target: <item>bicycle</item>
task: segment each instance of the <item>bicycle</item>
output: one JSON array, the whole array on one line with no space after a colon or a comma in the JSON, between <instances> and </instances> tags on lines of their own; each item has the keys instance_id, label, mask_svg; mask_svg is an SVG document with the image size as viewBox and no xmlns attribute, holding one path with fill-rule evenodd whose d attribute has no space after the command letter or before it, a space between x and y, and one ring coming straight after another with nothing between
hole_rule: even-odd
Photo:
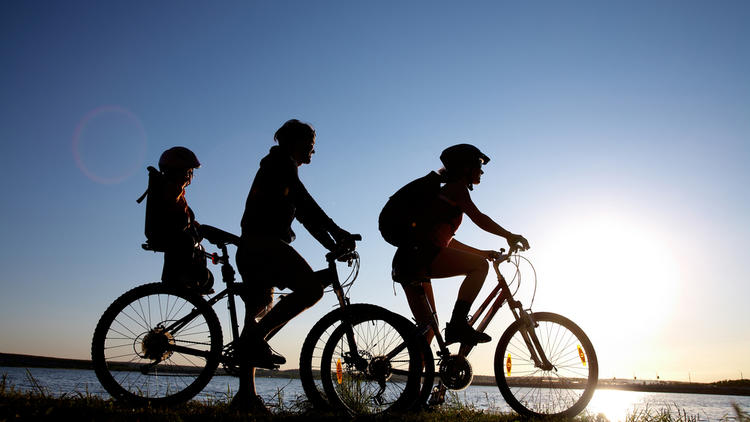
<instances>
[{"instance_id":1,"label":"bicycle","mask_svg":"<svg viewBox=\"0 0 750 422\"><path fill-rule=\"evenodd\" d=\"M496 383L502 395L511 408L523 416L536 417L572 417L583 411L594 393L598 380L598 363L595 351L590 341L581 328L570 320L558 314L546 312L532 312L513 297L520 286L520 255L515 255L513 249L506 254L501 248L501 257L492 263L499 282L469 320L471 327L478 323L476 330L483 333L501 307L507 302L514 319L499 339L494 356L494 368ZM423 353L424 367L422 375L424 382L415 401L415 406L442 404L447 389L461 390L469 386L473 378L473 370L467 357L475 345L462 343L457 354L451 354L441 334L435 312L423 294L423 304L433 317L428 321L417 321L417 333L424 337L431 329L439 347L437 352L439 383L433 388L435 373L435 363L431 348ZM516 266L516 274L509 285L499 268L501 263L507 261ZM517 279L518 283L514 292L510 287ZM536 292L536 274L534 273L535 288Z\"/></svg>"},{"instance_id":2,"label":"bicycle","mask_svg":"<svg viewBox=\"0 0 750 422\"><path fill-rule=\"evenodd\" d=\"M92 341L92 359L96 375L103 386L114 398L138 405L170 405L188 401L202 390L216 373L219 363L228 375L239 375L239 366L236 342L239 337L239 327L234 298L243 286L235 281L235 272L229 260L227 245L239 245L239 236L202 224L205 239L219 248L222 254L203 252L215 264L221 264L222 279L227 288L205 299L201 292L172 286L159 282L138 286L123 294L108 307L97 324ZM304 343L309 348L301 354L300 365L302 384L311 401L318 406L330 405L326 395L339 397L332 386L331 374L323 375L323 391L319 391L313 377L314 344L323 339L345 338L348 345L347 365L360 369L364 375L354 387L347 390L354 397L369 397L357 410L376 413L408 407L411 395L403 392L419 389L421 361L415 348L423 346L413 337L413 325L408 319L379 307L366 304L350 304L347 294L338 277L337 262L359 263L359 257L353 246L341 248L326 254L327 268L316 272L316 276L336 293L340 307L322 318L313 328ZM224 345L221 325L213 307L226 297L231 324L230 341ZM397 352L390 354L382 348L384 340L401 346ZM346 403L352 404L347 397L332 404L347 408ZM141 246L146 250L161 251L146 243ZM353 240L361 240L361 236L353 234ZM278 332L279 328L268 335L269 339Z\"/></svg>"}]
</instances>

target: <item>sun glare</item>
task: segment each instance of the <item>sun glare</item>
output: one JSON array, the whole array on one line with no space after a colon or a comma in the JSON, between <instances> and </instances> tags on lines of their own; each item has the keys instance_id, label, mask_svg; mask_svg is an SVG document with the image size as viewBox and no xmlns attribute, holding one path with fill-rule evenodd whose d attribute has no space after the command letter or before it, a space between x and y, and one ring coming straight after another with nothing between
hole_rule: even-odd
<instances>
[{"instance_id":1,"label":"sun glare","mask_svg":"<svg viewBox=\"0 0 750 422\"><path fill-rule=\"evenodd\" d=\"M680 292L679 270L667 237L647 220L642 222L619 215L601 213L572 221L548 238L540 262L544 262L544 276L553 278L555 283L544 283L545 289L553 290L548 297L554 300L556 309L572 313L595 341L598 350L634 355L633 350L648 350L649 341L659 334L671 317ZM603 376L611 375L605 370ZM625 352L623 344L628 346Z\"/></svg>"}]
</instances>

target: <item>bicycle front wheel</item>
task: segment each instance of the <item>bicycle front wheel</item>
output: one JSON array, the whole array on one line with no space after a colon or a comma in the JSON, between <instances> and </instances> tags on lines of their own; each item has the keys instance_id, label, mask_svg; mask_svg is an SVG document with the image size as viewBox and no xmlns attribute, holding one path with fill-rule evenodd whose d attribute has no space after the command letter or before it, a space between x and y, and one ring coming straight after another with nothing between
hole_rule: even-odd
<instances>
[{"instance_id":1,"label":"bicycle front wheel","mask_svg":"<svg viewBox=\"0 0 750 422\"><path fill-rule=\"evenodd\" d=\"M92 343L92 359L96 375L103 386L114 398L140 405L163 405L179 403L191 399L207 385L217 368L222 347L222 335L220 323L214 311L203 298L196 294L173 288L162 283L153 283L137 287L125 293L111 304L100 319L95 330Z\"/></svg>"},{"instance_id":2,"label":"bicycle front wheel","mask_svg":"<svg viewBox=\"0 0 750 422\"><path fill-rule=\"evenodd\" d=\"M526 416L544 417L549 416L572 417L583 411L594 393L598 380L598 363L595 351L588 337L575 323L558 314L542 312L531 314L538 326L532 331L527 331L523 323L517 320L504 332L497 346L494 361L496 382L503 396L509 405L520 414ZM523 336L527 333L533 344L538 344L534 349L540 348L551 365L536 362L533 356L539 352L532 353ZM534 334L539 342L533 341Z\"/></svg>"},{"instance_id":3,"label":"bicycle front wheel","mask_svg":"<svg viewBox=\"0 0 750 422\"><path fill-rule=\"evenodd\" d=\"M348 322L342 322L331 334L323 350L320 367L321 381L329 403L334 407L343 409L350 414L378 414L390 411L409 409L418 398L421 385L423 337L417 335L415 326L405 318L379 307L374 307L371 313L355 313Z\"/></svg>"},{"instance_id":4,"label":"bicycle front wheel","mask_svg":"<svg viewBox=\"0 0 750 422\"><path fill-rule=\"evenodd\" d=\"M331 406L327 398L320 379L320 369L323 351L333 332L349 314L361 315L377 312L382 308L375 305L367 304L351 304L345 308L337 308L322 317L311 329L306 337L301 350L299 363L300 373L300 380L308 400L317 410L330 410Z\"/></svg>"}]
</instances>

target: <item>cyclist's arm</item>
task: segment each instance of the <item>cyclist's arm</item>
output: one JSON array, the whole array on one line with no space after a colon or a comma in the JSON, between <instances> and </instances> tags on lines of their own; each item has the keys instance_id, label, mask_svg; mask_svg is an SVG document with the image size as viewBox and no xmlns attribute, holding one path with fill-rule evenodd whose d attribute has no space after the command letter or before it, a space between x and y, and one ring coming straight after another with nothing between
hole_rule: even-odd
<instances>
[{"instance_id":1,"label":"cyclist's arm","mask_svg":"<svg viewBox=\"0 0 750 422\"><path fill-rule=\"evenodd\" d=\"M467 188L456 184L448 193L452 194L453 199L457 206L459 206L462 212L468 216L479 228L493 234L506 238L513 235L512 233L502 227L488 216L480 211L472 201Z\"/></svg>"},{"instance_id":2,"label":"cyclist's arm","mask_svg":"<svg viewBox=\"0 0 750 422\"><path fill-rule=\"evenodd\" d=\"M465 186L457 185L450 188L455 202L466 215L480 228L490 233L497 235L506 239L511 248L518 246L523 250L530 248L528 242L523 236L512 233L502 227L489 217L478 209L471 199L468 189Z\"/></svg>"},{"instance_id":3,"label":"cyclist's arm","mask_svg":"<svg viewBox=\"0 0 750 422\"><path fill-rule=\"evenodd\" d=\"M332 237L330 233L341 229L329 218L312 197L301 182L302 181L296 180L296 207L297 205L296 217L310 233L316 239L328 250L333 250L336 246L336 242Z\"/></svg>"}]
</instances>

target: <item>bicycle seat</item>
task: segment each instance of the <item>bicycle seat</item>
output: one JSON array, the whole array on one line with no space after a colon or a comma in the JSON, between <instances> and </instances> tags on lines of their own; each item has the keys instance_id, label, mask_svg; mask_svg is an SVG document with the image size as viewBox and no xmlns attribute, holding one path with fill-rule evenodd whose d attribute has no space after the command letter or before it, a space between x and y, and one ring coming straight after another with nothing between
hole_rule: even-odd
<instances>
[{"instance_id":1,"label":"bicycle seat","mask_svg":"<svg viewBox=\"0 0 750 422\"><path fill-rule=\"evenodd\" d=\"M215 245L224 244L232 244L238 246L240 241L240 237L212 226L203 224L200 227L200 234L207 240L211 243Z\"/></svg>"},{"instance_id":2,"label":"bicycle seat","mask_svg":"<svg viewBox=\"0 0 750 422\"><path fill-rule=\"evenodd\" d=\"M165 252L165 249L161 247L158 245L153 245L147 240L146 242L141 245L141 246L144 250L156 252Z\"/></svg>"}]
</instances>

